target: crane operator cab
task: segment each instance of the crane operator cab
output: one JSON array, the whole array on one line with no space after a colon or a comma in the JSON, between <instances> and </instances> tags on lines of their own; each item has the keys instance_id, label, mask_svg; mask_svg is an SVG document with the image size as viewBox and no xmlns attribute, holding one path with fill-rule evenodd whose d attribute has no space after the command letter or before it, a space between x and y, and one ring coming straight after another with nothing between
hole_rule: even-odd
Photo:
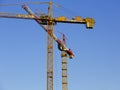
<instances>
[{"instance_id":1,"label":"crane operator cab","mask_svg":"<svg viewBox=\"0 0 120 90\"><path fill-rule=\"evenodd\" d=\"M47 20L45 19L48 19L48 15L44 14L41 14L40 17L41 20L43 25L47 25Z\"/></svg>"}]
</instances>

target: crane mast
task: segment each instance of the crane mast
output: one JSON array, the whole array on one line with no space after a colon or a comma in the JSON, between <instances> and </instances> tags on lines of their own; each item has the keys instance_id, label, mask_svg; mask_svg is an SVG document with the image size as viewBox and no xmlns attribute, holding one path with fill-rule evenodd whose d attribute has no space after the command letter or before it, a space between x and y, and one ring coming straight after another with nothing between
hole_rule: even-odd
<instances>
[{"instance_id":1,"label":"crane mast","mask_svg":"<svg viewBox=\"0 0 120 90\"><path fill-rule=\"evenodd\" d=\"M54 47L53 49L54 45L54 42L52 37L48 34L47 35L47 90L53 90L54 85L53 82L53 70L54 58L53 54L54 56ZM54 33L54 23L52 21L48 21L47 23L47 27L49 31L47 32L51 33ZM49 18L53 17L52 4L52 2L49 3L48 12L48 18Z\"/></svg>"},{"instance_id":2,"label":"crane mast","mask_svg":"<svg viewBox=\"0 0 120 90\"><path fill-rule=\"evenodd\" d=\"M63 52L62 50L61 55L62 61L61 59L62 63L62 90L68 90L68 55L64 50ZM62 40L65 45L66 45L66 39L64 33L63 36L63 40Z\"/></svg>"},{"instance_id":3,"label":"crane mast","mask_svg":"<svg viewBox=\"0 0 120 90\"><path fill-rule=\"evenodd\" d=\"M67 68L68 62L68 55L71 60L74 56L74 54L71 49L69 49L66 45L65 37L63 33L63 38L61 41L54 33L54 25L56 25L56 23L68 23L81 24L85 24L87 29L91 29L95 26L94 25L95 22L93 18L83 18L79 16L77 16L73 18L70 19L65 17L65 16L54 17L53 15L53 11L52 6L53 6L53 2L31 2L29 3L27 4L34 4L47 3L49 4L48 9L48 15L40 15L40 17L39 17L33 13L31 9L28 6L24 5L26 4L22 5L22 8L29 14L17 14L2 12L0 12L0 18L9 18L24 19L28 19L35 20L47 33L47 61L46 59L47 65L47 90L54 90L54 85L53 81L54 71L53 73L54 69L54 41L57 42L58 46L58 48L61 52L62 64L62 90L68 90L68 66ZM19 5L17 4L11 4L14 5ZM10 4L7 4L4 6L8 5Z\"/></svg>"},{"instance_id":4,"label":"crane mast","mask_svg":"<svg viewBox=\"0 0 120 90\"><path fill-rule=\"evenodd\" d=\"M61 54L62 62L62 90L68 90L68 56L66 52L64 51L63 50Z\"/></svg>"}]
</instances>

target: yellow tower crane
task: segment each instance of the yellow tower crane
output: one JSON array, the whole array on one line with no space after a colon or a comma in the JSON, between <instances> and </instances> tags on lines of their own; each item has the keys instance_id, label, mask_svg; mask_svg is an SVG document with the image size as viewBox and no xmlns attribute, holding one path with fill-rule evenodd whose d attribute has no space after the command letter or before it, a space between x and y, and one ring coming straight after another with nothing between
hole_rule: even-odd
<instances>
[{"instance_id":1,"label":"yellow tower crane","mask_svg":"<svg viewBox=\"0 0 120 90\"><path fill-rule=\"evenodd\" d=\"M22 5L22 8L29 14L17 14L2 12L0 12L0 18L8 18L25 19L31 19L36 21L47 33L47 90L53 90L53 69L54 55L53 57L54 53L54 48L53 44L55 40L56 41L59 47L59 48L62 52L61 56L62 58L62 71L63 69L62 73L63 77L62 84L64 88L63 89L63 90L67 90L67 74L64 73L67 73L67 60L64 60L68 58L67 57L68 55L71 60L74 56L73 51L72 53L71 49L67 48L66 44L64 43L58 38L57 37L54 33L54 25L56 25L56 23L69 23L74 24L72 23L77 24L85 24L87 29L91 29L95 26L94 25L95 22L93 18L83 18L79 16L77 16L73 18L69 19L71 18L67 18L64 16L55 17L53 16L53 12L52 5L53 7L53 2L26 2L28 3L14 4L0 4L0 6L18 5ZM32 10L25 4L49 4L48 9L48 15L40 15L39 17L32 12Z\"/></svg>"}]
</instances>

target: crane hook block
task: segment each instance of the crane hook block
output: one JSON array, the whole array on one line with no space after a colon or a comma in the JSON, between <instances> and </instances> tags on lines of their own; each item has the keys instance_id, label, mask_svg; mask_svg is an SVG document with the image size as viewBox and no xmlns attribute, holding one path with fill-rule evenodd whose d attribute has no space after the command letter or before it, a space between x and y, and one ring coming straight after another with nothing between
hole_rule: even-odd
<instances>
[{"instance_id":1,"label":"crane hook block","mask_svg":"<svg viewBox=\"0 0 120 90\"><path fill-rule=\"evenodd\" d=\"M96 21L92 18L85 18L86 26L87 29L93 29L95 22Z\"/></svg>"}]
</instances>

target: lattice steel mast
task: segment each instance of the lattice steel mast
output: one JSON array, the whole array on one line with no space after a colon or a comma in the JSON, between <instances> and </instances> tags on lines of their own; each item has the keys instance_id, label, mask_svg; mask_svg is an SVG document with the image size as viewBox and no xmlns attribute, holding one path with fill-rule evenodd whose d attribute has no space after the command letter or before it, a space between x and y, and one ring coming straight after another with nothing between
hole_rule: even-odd
<instances>
[{"instance_id":1,"label":"lattice steel mast","mask_svg":"<svg viewBox=\"0 0 120 90\"><path fill-rule=\"evenodd\" d=\"M61 52L62 64L62 90L68 90L68 54L64 51ZM66 39L64 33L63 36L63 40L62 40L65 45L66 45Z\"/></svg>"},{"instance_id":2,"label":"lattice steel mast","mask_svg":"<svg viewBox=\"0 0 120 90\"><path fill-rule=\"evenodd\" d=\"M52 37L48 34L47 35L47 90L53 90L54 85L53 82L53 74L54 76L53 71L54 66L53 68L54 60L54 42ZM52 33L50 34L54 33L54 22L50 21L48 21L47 24L48 24L47 27L49 31L48 32ZM49 2L48 13L48 18L52 18L51 17L53 18L52 2Z\"/></svg>"}]
</instances>

